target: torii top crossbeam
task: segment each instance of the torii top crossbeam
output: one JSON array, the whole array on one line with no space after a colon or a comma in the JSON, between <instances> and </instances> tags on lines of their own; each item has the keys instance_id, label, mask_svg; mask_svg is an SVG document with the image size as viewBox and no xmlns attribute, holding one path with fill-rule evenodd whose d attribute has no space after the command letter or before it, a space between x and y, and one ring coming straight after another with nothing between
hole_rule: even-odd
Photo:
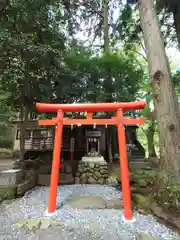
<instances>
[{"instance_id":1,"label":"torii top crossbeam","mask_svg":"<svg viewBox=\"0 0 180 240\"><path fill-rule=\"evenodd\" d=\"M137 110L144 109L146 105L147 104L143 101L136 101L138 102L134 102L114 103L99 103L75 104L52 104L40 103L36 103L36 107L38 111L43 112L58 112L56 111L61 110L64 112L114 112L118 110L118 109L122 109L124 111L133 110Z\"/></svg>"}]
</instances>

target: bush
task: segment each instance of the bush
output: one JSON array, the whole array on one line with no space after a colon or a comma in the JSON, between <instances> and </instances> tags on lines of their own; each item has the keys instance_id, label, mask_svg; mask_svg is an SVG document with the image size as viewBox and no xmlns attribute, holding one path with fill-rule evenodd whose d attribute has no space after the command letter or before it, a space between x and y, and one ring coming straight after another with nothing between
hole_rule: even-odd
<instances>
[{"instance_id":1,"label":"bush","mask_svg":"<svg viewBox=\"0 0 180 240\"><path fill-rule=\"evenodd\" d=\"M177 211L178 212L180 212L180 182L176 182L178 183L173 183L169 185L164 189L161 190L157 193L156 198L161 204L166 205L170 208L171 208Z\"/></svg>"},{"instance_id":2,"label":"bush","mask_svg":"<svg viewBox=\"0 0 180 240\"><path fill-rule=\"evenodd\" d=\"M12 148L13 146L13 141L11 140L0 140L0 148Z\"/></svg>"},{"instance_id":3,"label":"bush","mask_svg":"<svg viewBox=\"0 0 180 240\"><path fill-rule=\"evenodd\" d=\"M0 148L0 157L3 158L18 158L19 156L19 151L11 149L12 148Z\"/></svg>"}]
</instances>

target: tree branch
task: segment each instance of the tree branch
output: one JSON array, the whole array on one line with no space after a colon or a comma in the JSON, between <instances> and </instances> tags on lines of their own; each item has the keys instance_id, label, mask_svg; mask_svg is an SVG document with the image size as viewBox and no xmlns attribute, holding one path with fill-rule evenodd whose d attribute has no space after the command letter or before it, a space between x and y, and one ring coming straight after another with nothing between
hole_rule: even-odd
<instances>
[{"instance_id":1,"label":"tree branch","mask_svg":"<svg viewBox=\"0 0 180 240\"><path fill-rule=\"evenodd\" d=\"M5 4L4 2L4 6L0 9L0 17L2 17L5 13L6 8L7 10L8 5L10 5L9 0L7 0Z\"/></svg>"},{"instance_id":2,"label":"tree branch","mask_svg":"<svg viewBox=\"0 0 180 240\"><path fill-rule=\"evenodd\" d=\"M142 57L143 57L143 59L147 62L148 61L146 57L141 53L135 50L130 50L133 51L135 53L136 53Z\"/></svg>"},{"instance_id":3,"label":"tree branch","mask_svg":"<svg viewBox=\"0 0 180 240\"><path fill-rule=\"evenodd\" d=\"M98 11L91 6L88 2L84 2L84 5L88 6L88 7L102 18L104 18L104 16Z\"/></svg>"},{"instance_id":4,"label":"tree branch","mask_svg":"<svg viewBox=\"0 0 180 240\"><path fill-rule=\"evenodd\" d=\"M142 41L140 40L139 39L140 43L140 44L146 56L147 56L147 52L145 47ZM147 62L147 57L146 60Z\"/></svg>"}]
</instances>

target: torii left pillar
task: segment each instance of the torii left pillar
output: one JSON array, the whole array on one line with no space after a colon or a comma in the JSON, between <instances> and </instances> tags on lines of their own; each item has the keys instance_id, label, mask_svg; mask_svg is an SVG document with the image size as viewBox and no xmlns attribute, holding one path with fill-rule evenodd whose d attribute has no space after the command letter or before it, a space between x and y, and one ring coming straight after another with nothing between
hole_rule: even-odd
<instances>
[{"instance_id":1,"label":"torii left pillar","mask_svg":"<svg viewBox=\"0 0 180 240\"><path fill-rule=\"evenodd\" d=\"M61 167L60 161L61 153L62 138L63 124L63 118L64 114L62 110L58 110L57 112L57 116L56 120L57 120L55 128L55 133L54 148L53 155L52 170L51 175L50 190L48 206L48 213L54 213L56 210L56 203L57 193L59 178L59 170Z\"/></svg>"}]
</instances>

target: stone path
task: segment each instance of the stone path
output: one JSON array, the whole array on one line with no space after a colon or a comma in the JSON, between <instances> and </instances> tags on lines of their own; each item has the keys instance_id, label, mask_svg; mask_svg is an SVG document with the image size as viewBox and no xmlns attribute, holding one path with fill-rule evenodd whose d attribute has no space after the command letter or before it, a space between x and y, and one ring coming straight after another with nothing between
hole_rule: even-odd
<instances>
[{"instance_id":1,"label":"stone path","mask_svg":"<svg viewBox=\"0 0 180 240\"><path fill-rule=\"evenodd\" d=\"M23 198L7 202L0 205L0 240L47 240L53 238L53 240L72 240L76 239L81 240L107 240L111 239L116 240L135 240L141 232L147 233L155 239L174 240L179 240L178 234L172 231L165 226L157 222L154 217L141 215L135 212L134 214L135 222L133 223L127 223L122 220L123 210L118 208L114 209L107 209L107 201L114 199L121 198L121 193L113 187L100 185L67 185L65 186L60 186L57 199L57 204L58 208L56 216L50 218L55 224L48 224L45 220L50 219L44 214L46 209L48 197L48 187L38 187L33 190L26 193ZM88 196L92 196L89 199L89 205L92 205L92 199L99 199L104 204L105 202L105 209L100 209L97 206L90 209L79 209L78 206L71 206L70 202L77 202L78 198L81 202L86 199L85 204L87 207ZM21 224L23 220L29 220L22 226L17 226L19 222ZM33 227L33 221L35 221L35 226ZM37 222L41 220L41 223Z\"/></svg>"}]
</instances>

